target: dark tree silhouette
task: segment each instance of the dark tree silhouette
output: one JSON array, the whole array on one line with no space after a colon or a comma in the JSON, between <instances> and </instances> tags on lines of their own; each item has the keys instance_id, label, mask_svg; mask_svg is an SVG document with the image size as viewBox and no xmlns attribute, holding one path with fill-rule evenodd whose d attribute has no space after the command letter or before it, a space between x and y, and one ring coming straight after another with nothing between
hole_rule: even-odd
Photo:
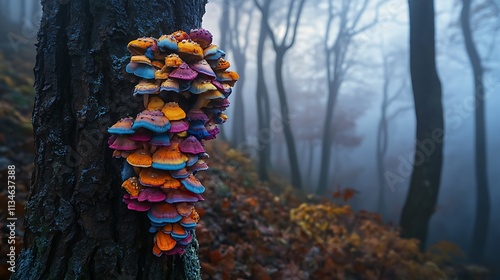
<instances>
[{"instance_id":1,"label":"dark tree silhouette","mask_svg":"<svg viewBox=\"0 0 500 280\"><path fill-rule=\"evenodd\" d=\"M424 248L427 237L429 221L435 210L439 189L442 164L443 138L444 134L441 84L437 73L435 59L435 33L434 0L409 0L410 32L410 67L416 117L416 137L415 158L409 191L403 209L400 221L402 237L416 238L421 241L420 246Z\"/></svg>"},{"instance_id":2,"label":"dark tree silhouette","mask_svg":"<svg viewBox=\"0 0 500 280\"><path fill-rule=\"evenodd\" d=\"M298 27L305 0L299 0L297 4L295 4L295 0L290 1L286 18L285 33L279 42L277 36L271 29L269 22L269 9L265 12L264 6L270 4L271 0L265 0L262 5L256 0L254 1L259 9L269 36L271 39L276 56L275 61L275 75L281 114L281 122L286 143L290 167L292 184L295 188L300 189L302 188L302 183L301 174L299 166L296 148L294 136L291 128L290 117L290 108L288 104L286 93L284 86L283 73L283 68L284 58L288 50L294 45Z\"/></svg>"},{"instance_id":3,"label":"dark tree silhouette","mask_svg":"<svg viewBox=\"0 0 500 280\"><path fill-rule=\"evenodd\" d=\"M483 80L483 69L482 62L474 42L470 25L470 20L471 0L462 0L463 3L460 20L465 46L472 68L474 84L475 106L475 161L476 183L476 209L470 257L473 261L482 262L489 229L490 211L490 200L487 171L486 135L485 118L485 92Z\"/></svg>"},{"instance_id":4,"label":"dark tree silhouette","mask_svg":"<svg viewBox=\"0 0 500 280\"><path fill-rule=\"evenodd\" d=\"M120 172L122 162L111 158L112 151L107 148L107 128L118 119L128 114L135 115L140 109L141 100L132 98L133 84L126 78L131 78L123 72L129 57L126 46L129 41L141 36L157 36L180 29L186 30L200 26L206 0L187 1L105 0L62 0L58 1L42 1L43 13L38 39L37 58L35 70L36 97L33 113L33 124L36 150L34 172L32 176L31 194L26 209L24 247L19 257L17 268L11 279L199 279L199 264L197 258L197 241L193 243L182 257L156 257L152 254L153 235L148 233L149 222L143 213L130 212L121 200L122 194Z\"/></svg>"}]
</instances>

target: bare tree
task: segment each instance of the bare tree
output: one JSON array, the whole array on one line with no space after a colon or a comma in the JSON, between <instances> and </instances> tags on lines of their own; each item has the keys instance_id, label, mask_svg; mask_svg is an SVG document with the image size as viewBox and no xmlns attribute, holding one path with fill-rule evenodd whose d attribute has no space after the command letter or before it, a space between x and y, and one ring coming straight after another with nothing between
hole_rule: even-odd
<instances>
[{"instance_id":1,"label":"bare tree","mask_svg":"<svg viewBox=\"0 0 500 280\"><path fill-rule=\"evenodd\" d=\"M229 37L230 44L236 66L236 69L240 77L235 89L234 113L231 138L233 147L239 147L241 144L246 142L245 114L242 90L244 89L245 80L246 54L248 48L250 29L252 25L252 19L253 5L247 7L243 1L232 4L232 12L233 19L230 24ZM245 15L246 21L245 25L243 25L244 20L242 16L243 12ZM239 28L242 24L244 29Z\"/></svg>"},{"instance_id":2,"label":"bare tree","mask_svg":"<svg viewBox=\"0 0 500 280\"><path fill-rule=\"evenodd\" d=\"M257 169L260 181L268 181L269 179L268 167L270 163L271 151L270 127L271 115L269 94L264 75L263 58L264 60L264 48L265 42L268 37L268 29L266 25L266 22L269 15L269 9L271 2L266 0L262 5L260 10L261 14L260 26L256 60L257 68L256 105L257 103L258 131L257 135L258 147L258 164ZM257 4L256 0L253 1Z\"/></svg>"},{"instance_id":3,"label":"bare tree","mask_svg":"<svg viewBox=\"0 0 500 280\"><path fill-rule=\"evenodd\" d=\"M281 121L285 138L290 165L291 177L293 186L298 189L302 189L302 183L295 142L292 130L291 131L289 107L284 86L283 75L283 65L286 52L292 47L295 42L298 27L305 0L299 0L296 5L296 0L291 0L289 4L285 27L285 33L279 42L277 36L270 27L269 22L269 6L265 7L273 0L265 0L263 5L258 2L258 0L253 1L259 9L264 20L264 23L272 42L273 47L276 55L275 62L275 73L278 95L280 103L281 115Z\"/></svg>"},{"instance_id":4,"label":"bare tree","mask_svg":"<svg viewBox=\"0 0 500 280\"><path fill-rule=\"evenodd\" d=\"M400 219L400 225L402 229L401 236L408 238L419 238L421 249L425 247L430 219L435 210L440 184L443 144L444 128L441 84L436 70L435 51L435 37L434 0L409 0L410 34L410 67L416 117L416 136L415 157L409 190Z\"/></svg>"},{"instance_id":5,"label":"bare tree","mask_svg":"<svg viewBox=\"0 0 500 280\"><path fill-rule=\"evenodd\" d=\"M382 56L383 84L381 108L381 116L378 124L376 150L376 159L378 182L378 195L377 208L380 214L384 215L386 210L386 199L385 201L387 185L384 175L386 171L385 162L385 158L388 150L389 134L388 123L400 114L408 110L413 109L413 106L404 106L397 109L391 114L389 116L389 109L401 96L406 89L407 85L406 71L399 86L391 95L391 83L395 80L394 73L397 69L397 66L403 58L394 53L390 55L385 53L383 43L381 44ZM406 66L402 68L406 70Z\"/></svg>"},{"instance_id":6,"label":"bare tree","mask_svg":"<svg viewBox=\"0 0 500 280\"><path fill-rule=\"evenodd\" d=\"M320 165L319 182L316 191L317 194L322 194L327 190L330 181L329 178L331 150L334 131L330 130L334 114L335 108L340 89L346 75L349 69L352 65L347 61L349 47L355 36L367 30L375 25L377 21L377 17L372 21L366 25L360 26L361 19L367 8L369 0L354 1L348 0L341 0L339 6L335 6L333 0L329 0L328 4L328 18L326 28L324 44L324 50L326 55L325 64L327 71L328 95L326 105L325 118L323 127L322 148ZM333 36L332 28L338 16L337 26L338 28L336 35Z\"/></svg>"},{"instance_id":7,"label":"bare tree","mask_svg":"<svg viewBox=\"0 0 500 280\"><path fill-rule=\"evenodd\" d=\"M472 68L474 84L475 110L475 154L476 190L476 209L470 257L473 261L482 262L489 229L490 211L490 198L488 182L487 169L486 137L485 116L485 92L483 78L484 71L479 53L475 45L470 25L471 0L462 0L463 4L460 19L461 25L466 51Z\"/></svg>"}]
</instances>

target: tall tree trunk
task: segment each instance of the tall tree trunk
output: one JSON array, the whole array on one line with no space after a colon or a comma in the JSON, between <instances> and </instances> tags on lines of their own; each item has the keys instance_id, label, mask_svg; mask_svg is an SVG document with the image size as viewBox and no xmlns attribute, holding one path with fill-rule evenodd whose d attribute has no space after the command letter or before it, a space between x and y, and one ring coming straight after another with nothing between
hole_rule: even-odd
<instances>
[{"instance_id":1,"label":"tall tree trunk","mask_svg":"<svg viewBox=\"0 0 500 280\"><path fill-rule=\"evenodd\" d=\"M156 257L152 254L153 236L148 231L149 223L144 213L130 212L121 200L122 194L120 172L122 163L112 158L112 151L107 148L108 128L116 119L139 112L140 99L132 97L133 84L125 80L124 69L130 56L125 46L129 41L141 36L155 36L181 29L187 30L200 26L206 1L200 1L92 0L73 0L69 1L42 1L43 15L39 33L35 77L36 96L33 113L33 123L36 151L30 198L26 207L24 247L18 259L18 265L11 279L200 279L197 256L197 241L193 243L182 257Z\"/></svg>"},{"instance_id":2,"label":"tall tree trunk","mask_svg":"<svg viewBox=\"0 0 500 280\"><path fill-rule=\"evenodd\" d=\"M239 73L240 77L235 89L234 112L234 118L232 128L232 143L235 148L242 147L239 145L245 145L247 140L245 122L245 116L243 92L245 82L246 58L246 52L249 41L249 36L251 24L252 23L250 14L248 15L249 19L245 30L243 42L240 42L241 32L238 27L241 25L241 16L240 7L235 6L233 10L233 16L232 29L230 32L231 49L233 54L237 72Z\"/></svg>"},{"instance_id":3,"label":"tall tree trunk","mask_svg":"<svg viewBox=\"0 0 500 280\"><path fill-rule=\"evenodd\" d=\"M302 189L301 171L299 166L295 142L292 130L291 129L291 123L289 109L290 109L287 101L285 89L283 80L282 71L284 56L286 52L283 50L278 49L276 52L275 69L275 73L278 95L280 103L281 115L281 122L283 129L287 150L290 167L291 176L292 184L296 189Z\"/></svg>"},{"instance_id":4,"label":"tall tree trunk","mask_svg":"<svg viewBox=\"0 0 500 280\"><path fill-rule=\"evenodd\" d=\"M383 95L381 107L381 116L379 121L377 133L376 156L377 171L379 192L378 195L377 208L379 212L383 216L385 216L385 203L385 189L387 185L385 182L384 172L385 174L385 157L387 150L388 137L387 124L387 112L388 102L389 86L388 67L386 59L384 59L384 74Z\"/></svg>"},{"instance_id":5,"label":"tall tree trunk","mask_svg":"<svg viewBox=\"0 0 500 280\"><path fill-rule=\"evenodd\" d=\"M410 66L416 116L416 138L415 157L410 186L400 219L401 233L403 237L420 239L421 250L425 247L430 219L435 210L439 190L442 162L443 138L444 134L441 84L437 73L435 59L435 37L434 0L409 0L410 32Z\"/></svg>"},{"instance_id":6,"label":"tall tree trunk","mask_svg":"<svg viewBox=\"0 0 500 280\"><path fill-rule=\"evenodd\" d=\"M262 12L257 50L257 77L256 96L257 106L258 128L258 166L257 168L260 181L269 181L268 167L270 162L271 150L271 142L272 132L270 128L270 101L267 87L264 76L264 68L263 64L264 60L264 46L268 33L265 22L268 15L267 14L269 10L270 1L265 1L263 5L264 11Z\"/></svg>"},{"instance_id":7,"label":"tall tree trunk","mask_svg":"<svg viewBox=\"0 0 500 280\"><path fill-rule=\"evenodd\" d=\"M475 148L476 156L475 160L476 182L476 207L475 220L470 255L471 260L478 262L483 261L485 247L488 235L490 215L490 202L487 169L486 137L485 118L485 96L483 80L483 69L480 57L474 43L470 26L470 14L471 0L462 0L463 4L461 15L461 25L464 38L465 47L473 70L474 88L474 92L476 105L475 116Z\"/></svg>"}]
</instances>

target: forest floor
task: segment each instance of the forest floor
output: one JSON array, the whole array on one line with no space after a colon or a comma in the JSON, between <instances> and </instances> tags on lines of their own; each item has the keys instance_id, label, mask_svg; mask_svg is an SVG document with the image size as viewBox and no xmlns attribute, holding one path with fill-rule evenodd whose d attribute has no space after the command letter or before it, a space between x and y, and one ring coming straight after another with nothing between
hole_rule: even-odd
<instances>
[{"instance_id":1,"label":"forest floor","mask_svg":"<svg viewBox=\"0 0 500 280\"><path fill-rule=\"evenodd\" d=\"M363 211L353 211L348 204L351 195L346 192L322 199L295 191L278 177L267 183L258 182L254 163L248 157L229 147L218 139L206 147L212 159L208 160L211 169L198 175L206 187L205 201L196 205L202 219L196 229L200 245L199 254L204 279L393 279L488 279L488 270L481 267L457 263L463 257L463 252L455 245L445 241L432 245L427 252L419 252L418 240L399 238L398 229L382 223L380 215ZM0 153L0 183L7 180L7 165L16 164L16 214L18 218L16 233L16 249L18 254L22 246L24 206L28 196L34 153L30 117L34 97L32 71L34 57L32 53L22 56L0 51ZM2 221L0 245L0 279L7 279L7 239L9 230ZM0 217L3 222L6 218L8 196L5 189L0 194Z\"/></svg>"}]
</instances>

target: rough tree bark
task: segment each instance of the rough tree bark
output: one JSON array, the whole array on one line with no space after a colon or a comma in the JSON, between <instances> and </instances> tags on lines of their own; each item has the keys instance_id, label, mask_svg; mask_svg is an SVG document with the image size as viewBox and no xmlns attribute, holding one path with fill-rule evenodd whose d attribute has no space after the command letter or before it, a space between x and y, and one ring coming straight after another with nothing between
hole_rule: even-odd
<instances>
[{"instance_id":1,"label":"rough tree bark","mask_svg":"<svg viewBox=\"0 0 500 280\"><path fill-rule=\"evenodd\" d=\"M475 220L470 255L471 260L479 262L483 261L484 252L488 234L490 215L490 200L487 171L486 135L485 118L485 92L483 80L483 69L481 59L474 43L470 26L470 18L471 0L462 0L463 4L461 15L461 27L464 39L465 46L473 71L475 106L475 148L476 194L476 207Z\"/></svg>"},{"instance_id":2,"label":"rough tree bark","mask_svg":"<svg viewBox=\"0 0 500 280\"><path fill-rule=\"evenodd\" d=\"M197 261L197 241L192 244L183 257L156 257L152 254L153 236L148 233L148 222L145 214L127 210L126 205L120 201L122 196L120 172L122 161L113 159L106 143L108 137L107 128L119 118L139 112L141 99L132 97L133 85L123 71L129 57L126 46L129 41L141 36L157 36L180 29L186 30L200 26L205 9L206 0L189 1L103 0L42 0L43 14L38 38L37 59L35 69L35 80L36 96L32 119L36 145L35 169L32 175L31 195L26 208L26 232L24 240L25 247L19 257L17 268L11 279L195 279L199 277L199 265Z\"/></svg>"},{"instance_id":3,"label":"rough tree bark","mask_svg":"<svg viewBox=\"0 0 500 280\"><path fill-rule=\"evenodd\" d=\"M409 191L403 209L400 221L400 225L402 229L401 236L408 238L416 238L420 240L421 250L425 247L430 219L435 210L439 189L442 164L443 138L444 134L441 84L437 73L435 59L435 37L434 0L409 0L410 32L410 67L416 117L416 137L415 158Z\"/></svg>"}]
</instances>

